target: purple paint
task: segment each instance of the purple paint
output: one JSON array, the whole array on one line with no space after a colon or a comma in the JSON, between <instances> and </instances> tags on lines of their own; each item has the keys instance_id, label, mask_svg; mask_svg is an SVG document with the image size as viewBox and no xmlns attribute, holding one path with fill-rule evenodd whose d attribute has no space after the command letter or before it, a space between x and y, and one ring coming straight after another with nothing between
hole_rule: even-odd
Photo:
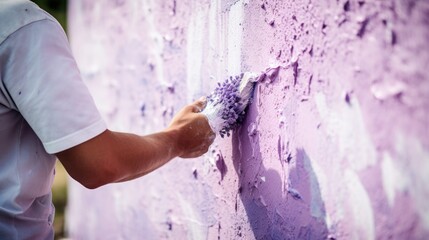
<instances>
[{"instance_id":1,"label":"purple paint","mask_svg":"<svg viewBox=\"0 0 429 240\"><path fill-rule=\"evenodd\" d=\"M311 93L311 86L313 78L313 74L311 74L308 81L307 94L308 95L312 94Z\"/></svg>"},{"instance_id":2,"label":"purple paint","mask_svg":"<svg viewBox=\"0 0 429 240\"><path fill-rule=\"evenodd\" d=\"M321 29L323 34L326 35L326 29L328 25L325 23L324 24L323 22L322 27Z\"/></svg>"},{"instance_id":3,"label":"purple paint","mask_svg":"<svg viewBox=\"0 0 429 240\"><path fill-rule=\"evenodd\" d=\"M297 190L293 188L288 188L288 193L296 200L301 200L302 198L298 190Z\"/></svg>"},{"instance_id":4,"label":"purple paint","mask_svg":"<svg viewBox=\"0 0 429 240\"><path fill-rule=\"evenodd\" d=\"M143 103L140 108L141 116L144 117L145 116L146 104Z\"/></svg>"},{"instance_id":5,"label":"purple paint","mask_svg":"<svg viewBox=\"0 0 429 240\"><path fill-rule=\"evenodd\" d=\"M249 137L252 148L252 157L256 156L255 155L255 147L258 140L257 136L258 136L257 126L255 122L253 122L248 125L247 132L248 137Z\"/></svg>"},{"instance_id":6,"label":"purple paint","mask_svg":"<svg viewBox=\"0 0 429 240\"><path fill-rule=\"evenodd\" d=\"M360 27L356 35L360 38L362 38L365 33L368 23L369 23L369 19L367 18L366 18L360 23Z\"/></svg>"},{"instance_id":7,"label":"purple paint","mask_svg":"<svg viewBox=\"0 0 429 240\"><path fill-rule=\"evenodd\" d=\"M167 90L170 94L174 94L175 92L175 86L173 85L169 85L171 86L167 86Z\"/></svg>"},{"instance_id":8,"label":"purple paint","mask_svg":"<svg viewBox=\"0 0 429 240\"><path fill-rule=\"evenodd\" d=\"M344 98L344 99L346 102L346 103L350 105L351 104L350 93L346 92Z\"/></svg>"},{"instance_id":9,"label":"purple paint","mask_svg":"<svg viewBox=\"0 0 429 240\"><path fill-rule=\"evenodd\" d=\"M264 75L263 76L265 77L265 81L268 83L270 83L274 82L277 78L280 70L280 66L277 66L279 67L269 68L266 70Z\"/></svg>"},{"instance_id":10,"label":"purple paint","mask_svg":"<svg viewBox=\"0 0 429 240\"><path fill-rule=\"evenodd\" d=\"M241 226L238 226L237 231L237 235L238 237L242 237L242 233L241 230L242 230Z\"/></svg>"},{"instance_id":11,"label":"purple paint","mask_svg":"<svg viewBox=\"0 0 429 240\"><path fill-rule=\"evenodd\" d=\"M299 74L298 67L299 66L298 61L294 61L292 64L293 76L293 85L295 86L297 84L298 74Z\"/></svg>"},{"instance_id":12,"label":"purple paint","mask_svg":"<svg viewBox=\"0 0 429 240\"><path fill-rule=\"evenodd\" d=\"M397 42L397 37L396 32L392 30L391 33L391 44L392 46L396 44Z\"/></svg>"},{"instance_id":13,"label":"purple paint","mask_svg":"<svg viewBox=\"0 0 429 240\"><path fill-rule=\"evenodd\" d=\"M227 169L227 167L225 163L224 158L221 152L220 151L217 155L216 166L219 171L221 174L221 181L223 180L225 175L226 175Z\"/></svg>"},{"instance_id":14,"label":"purple paint","mask_svg":"<svg viewBox=\"0 0 429 240\"><path fill-rule=\"evenodd\" d=\"M344 3L343 8L343 10L346 12L350 11L350 1L348 0Z\"/></svg>"},{"instance_id":15,"label":"purple paint","mask_svg":"<svg viewBox=\"0 0 429 240\"><path fill-rule=\"evenodd\" d=\"M177 159L137 181L111 185L89 192L70 182L70 210L67 218L72 239L102 238L107 234L113 238L142 239L176 238L181 239L327 239L331 238L382 239L422 239L429 234L426 222L428 188L426 178L429 174L424 159L428 159L429 135L427 129L429 89L427 68L429 56L427 37L429 33L426 1L387 1L382 4L366 1L313 1L297 0L293 2L277 0L251 1L177 1L176 13L171 16L173 1L124 0L121 6L98 0L92 1L77 0L69 2L71 44L84 77L97 103L102 103L101 112L109 126L131 129L139 134L163 130L173 112L200 94L208 93L213 82L226 75L240 71L262 71L255 95L255 102L249 105L240 124L223 131L224 137L234 129L231 138L217 138L214 143L216 151L192 162ZM93 224L89 224L81 217L81 211L94 213ZM145 102L144 118L135 118L133 112ZM94 32L103 36L103 41L88 37ZM161 116L165 109L165 119L159 121L146 115ZM392 88L396 83L401 83L402 89ZM101 16L93 15L95 6ZM170 224L164 225L166 219L174 219ZM224 121L231 117L226 111ZM176 209L173 215L167 209ZM103 199L120 196L109 201ZM105 56L117 56L106 60ZM146 191L133 191L138 188Z\"/></svg>"},{"instance_id":16,"label":"purple paint","mask_svg":"<svg viewBox=\"0 0 429 240\"><path fill-rule=\"evenodd\" d=\"M222 227L221 228L221 224L219 221L218 226L218 240L220 240L220 234Z\"/></svg>"},{"instance_id":17,"label":"purple paint","mask_svg":"<svg viewBox=\"0 0 429 240\"><path fill-rule=\"evenodd\" d=\"M254 138L257 134L257 126L255 122L253 122L248 126L247 131L248 129L248 136L252 138Z\"/></svg>"},{"instance_id":18,"label":"purple paint","mask_svg":"<svg viewBox=\"0 0 429 240\"><path fill-rule=\"evenodd\" d=\"M290 163L292 159L292 155L293 154L289 153L286 160L288 164L289 163Z\"/></svg>"},{"instance_id":19,"label":"purple paint","mask_svg":"<svg viewBox=\"0 0 429 240\"><path fill-rule=\"evenodd\" d=\"M173 0L172 13L174 15L176 15L177 5L176 0Z\"/></svg>"},{"instance_id":20,"label":"purple paint","mask_svg":"<svg viewBox=\"0 0 429 240\"><path fill-rule=\"evenodd\" d=\"M169 218L166 222L167 228L170 232L171 231L173 230L173 223Z\"/></svg>"}]
</instances>

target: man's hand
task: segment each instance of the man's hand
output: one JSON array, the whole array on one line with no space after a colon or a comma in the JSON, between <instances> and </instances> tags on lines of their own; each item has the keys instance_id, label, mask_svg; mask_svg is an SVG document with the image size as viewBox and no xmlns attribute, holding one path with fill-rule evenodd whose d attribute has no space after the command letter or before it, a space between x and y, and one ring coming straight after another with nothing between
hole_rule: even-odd
<instances>
[{"instance_id":1,"label":"man's hand","mask_svg":"<svg viewBox=\"0 0 429 240\"><path fill-rule=\"evenodd\" d=\"M215 135L210 126L206 117L202 114L200 112L205 108L206 102L205 98L202 98L183 108L173 119L170 125L167 129L167 131L174 131L177 135L177 147L179 150L179 157L186 158L194 158L200 156L208 151L209 146L214 142Z\"/></svg>"}]
</instances>

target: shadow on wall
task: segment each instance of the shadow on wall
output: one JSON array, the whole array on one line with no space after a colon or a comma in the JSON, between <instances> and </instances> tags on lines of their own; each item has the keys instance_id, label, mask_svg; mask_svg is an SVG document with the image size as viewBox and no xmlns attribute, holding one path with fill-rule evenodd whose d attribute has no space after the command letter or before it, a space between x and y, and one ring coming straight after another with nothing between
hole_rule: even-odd
<instances>
[{"instance_id":1,"label":"shadow on wall","mask_svg":"<svg viewBox=\"0 0 429 240\"><path fill-rule=\"evenodd\" d=\"M256 239L327 239L328 231L325 219L325 208L320 193L319 184L311 166L311 162L304 149L297 149L295 161L281 159L282 169L286 169L284 181L277 170L266 168L260 150L259 136L256 132L252 133L251 124L256 121L258 114L256 104L252 104L248 110L247 118L241 127L233 135L233 161L235 169L239 177L239 195L244 206L254 235ZM241 236L240 230L236 235Z\"/></svg>"}]
</instances>

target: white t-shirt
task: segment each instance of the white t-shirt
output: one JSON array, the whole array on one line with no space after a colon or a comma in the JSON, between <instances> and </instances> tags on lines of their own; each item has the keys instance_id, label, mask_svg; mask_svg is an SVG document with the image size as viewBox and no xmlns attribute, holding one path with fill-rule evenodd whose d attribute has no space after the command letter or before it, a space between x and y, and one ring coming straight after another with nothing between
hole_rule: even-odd
<instances>
[{"instance_id":1,"label":"white t-shirt","mask_svg":"<svg viewBox=\"0 0 429 240\"><path fill-rule=\"evenodd\" d=\"M54 210L51 199L51 186L54 175L55 154L91 139L106 130L106 126L94 104L93 100L82 80L71 51L64 31L54 19L30 1L22 0L0 0L0 162L0 239L53 239L53 229L52 225Z\"/></svg>"}]
</instances>

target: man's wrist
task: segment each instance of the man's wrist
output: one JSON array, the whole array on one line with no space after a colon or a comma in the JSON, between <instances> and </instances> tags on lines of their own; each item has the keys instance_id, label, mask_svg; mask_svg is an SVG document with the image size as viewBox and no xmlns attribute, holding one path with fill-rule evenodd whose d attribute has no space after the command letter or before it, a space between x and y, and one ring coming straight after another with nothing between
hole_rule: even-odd
<instances>
[{"instance_id":1,"label":"man's wrist","mask_svg":"<svg viewBox=\"0 0 429 240\"><path fill-rule=\"evenodd\" d=\"M180 145L179 140L179 130L170 128L167 128L164 132L166 135L168 139L168 143L171 150L170 152L171 156L171 158L178 157L182 155L183 155L183 149Z\"/></svg>"}]
</instances>

